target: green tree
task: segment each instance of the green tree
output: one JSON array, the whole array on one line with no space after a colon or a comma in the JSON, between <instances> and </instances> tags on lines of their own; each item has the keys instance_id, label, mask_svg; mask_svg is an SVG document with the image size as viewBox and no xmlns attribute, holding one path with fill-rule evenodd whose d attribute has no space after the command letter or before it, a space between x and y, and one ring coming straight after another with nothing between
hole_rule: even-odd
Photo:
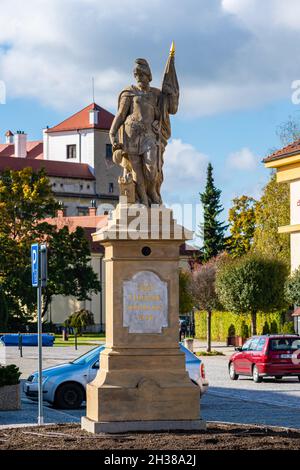
<instances>
[{"instance_id":1,"label":"green tree","mask_svg":"<svg viewBox=\"0 0 300 470\"><path fill-rule=\"evenodd\" d=\"M285 297L287 301L290 305L294 304L298 306L300 306L300 268L299 268L293 272L288 278L286 281L285 286Z\"/></svg>"},{"instance_id":2,"label":"green tree","mask_svg":"<svg viewBox=\"0 0 300 470\"><path fill-rule=\"evenodd\" d=\"M2 289L0 285L0 332L5 332L7 327L9 315L8 306L3 289Z\"/></svg>"},{"instance_id":3,"label":"green tree","mask_svg":"<svg viewBox=\"0 0 300 470\"><path fill-rule=\"evenodd\" d=\"M192 292L195 304L200 310L206 311L207 315L207 351L211 352L211 322L213 309L217 307L218 303L217 294L215 288L216 271L218 260L216 257L207 262L199 266L192 274L191 292Z\"/></svg>"},{"instance_id":4,"label":"green tree","mask_svg":"<svg viewBox=\"0 0 300 470\"><path fill-rule=\"evenodd\" d=\"M100 286L98 280L90 265L90 252L88 242L81 228L70 234L67 227L58 230L55 226L43 221L46 217L54 216L59 206L53 196L49 180L42 171L36 173L30 168L26 168L20 171L5 170L2 174L0 180L0 280L2 289L6 299L10 316L16 318L21 322L33 315L36 308L36 291L31 286L30 247L33 242L45 241L49 246L49 278L48 285L45 291L45 310L54 294L73 295L79 300L89 299L89 293L100 291Z\"/></svg>"},{"instance_id":5,"label":"green tree","mask_svg":"<svg viewBox=\"0 0 300 470\"><path fill-rule=\"evenodd\" d=\"M230 236L226 239L225 246L229 252L233 257L237 257L241 256L249 251L251 247L255 229L255 207L256 201L251 197L245 195L233 199L233 206L230 208L228 221L229 221Z\"/></svg>"},{"instance_id":6,"label":"green tree","mask_svg":"<svg viewBox=\"0 0 300 470\"><path fill-rule=\"evenodd\" d=\"M48 258L48 282L44 291L43 314L44 316L54 295L73 296L80 301L87 300L91 300L90 294L95 293L100 291L101 287L96 275L90 264L90 250L89 243L82 228L78 226L74 232L70 232L67 226L57 230L56 226L52 226L48 238L49 249Z\"/></svg>"},{"instance_id":7,"label":"green tree","mask_svg":"<svg viewBox=\"0 0 300 470\"><path fill-rule=\"evenodd\" d=\"M251 329L252 335L256 335L256 316L258 311L263 312L268 312L282 308L286 305L284 298L284 285L287 274L287 269L284 263L276 259L267 259L252 253L249 253L240 258L233 259L221 264L218 270L216 278L216 290L220 301L225 309L238 314L247 313L251 313Z\"/></svg>"},{"instance_id":8,"label":"green tree","mask_svg":"<svg viewBox=\"0 0 300 470\"><path fill-rule=\"evenodd\" d=\"M200 193L200 199L203 205L204 215L204 221L200 228L200 234L203 238L203 248L202 246L203 259L205 262L219 254L224 248L224 234L227 228L227 227L224 223L219 221L219 216L223 210L223 208L220 202L221 190L217 189L214 183L213 172L213 167L209 162L207 169L207 179L204 193Z\"/></svg>"},{"instance_id":9,"label":"green tree","mask_svg":"<svg viewBox=\"0 0 300 470\"><path fill-rule=\"evenodd\" d=\"M1 174L0 183L0 241L1 245L0 256L0 274L1 284L11 316L15 315L20 319L30 315L35 309L36 296L30 280L30 247L33 242L43 239L49 225L41 221L47 216L54 216L58 206L53 196L50 183L43 170L35 174L31 168L26 168L21 171L6 170Z\"/></svg>"},{"instance_id":10,"label":"green tree","mask_svg":"<svg viewBox=\"0 0 300 470\"><path fill-rule=\"evenodd\" d=\"M282 144L282 145L286 146L298 139L300 138L300 124L299 120L295 118L296 117L290 115L287 120L277 128L276 133L278 137L279 137Z\"/></svg>"},{"instance_id":11,"label":"green tree","mask_svg":"<svg viewBox=\"0 0 300 470\"><path fill-rule=\"evenodd\" d=\"M64 322L65 326L69 326L73 327L80 336L82 334L82 330L86 328L87 326L94 325L94 318L93 313L88 310L84 309L80 309L82 310L77 311L70 315L66 321Z\"/></svg>"},{"instance_id":12,"label":"green tree","mask_svg":"<svg viewBox=\"0 0 300 470\"><path fill-rule=\"evenodd\" d=\"M192 310L194 305L193 298L190 287L191 283L191 273L185 270L181 269L179 271L179 313L181 314L185 314L191 311Z\"/></svg>"},{"instance_id":13,"label":"green tree","mask_svg":"<svg viewBox=\"0 0 300 470\"><path fill-rule=\"evenodd\" d=\"M253 241L253 251L261 254L267 257L275 257L285 262L289 267L290 259L290 247L289 234L278 234L278 226L289 225L289 208L290 204L289 197L289 185L286 183L276 183L276 174L272 174L270 180L264 188L261 199L256 204L255 212L256 226Z\"/></svg>"}]
</instances>

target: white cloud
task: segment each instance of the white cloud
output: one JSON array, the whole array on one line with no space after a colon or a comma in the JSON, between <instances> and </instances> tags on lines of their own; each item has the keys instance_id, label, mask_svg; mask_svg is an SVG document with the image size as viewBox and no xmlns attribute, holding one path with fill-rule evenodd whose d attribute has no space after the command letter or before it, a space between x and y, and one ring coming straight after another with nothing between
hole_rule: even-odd
<instances>
[{"instance_id":1,"label":"white cloud","mask_svg":"<svg viewBox=\"0 0 300 470\"><path fill-rule=\"evenodd\" d=\"M202 190L206 175L206 169L208 162L208 157L189 144L184 142L180 139L172 139L166 148L164 160L164 182L162 187L163 199L169 202L181 200L179 201L183 203L188 203L197 201L199 191Z\"/></svg>"},{"instance_id":2,"label":"white cloud","mask_svg":"<svg viewBox=\"0 0 300 470\"><path fill-rule=\"evenodd\" d=\"M244 147L239 150L230 154L228 157L227 162L228 166L235 169L240 170L248 171L255 170L257 167L258 161L258 157L254 155L250 149L246 147Z\"/></svg>"},{"instance_id":3,"label":"white cloud","mask_svg":"<svg viewBox=\"0 0 300 470\"><path fill-rule=\"evenodd\" d=\"M300 14L300 1L294 0L192 0L185 2L170 0L153 0L149 2L138 0L112 0L105 2L94 0L27 0L25 7L23 0L1 0L0 33L0 79L6 82L8 99L17 96L38 98L43 104L66 110L74 109L91 101L91 77L95 76L95 96L98 103L115 110L119 90L132 81L131 73L134 59L143 56L149 59L153 72L155 87L160 84L163 69L171 40L175 39L177 46L176 62L181 89L180 114L191 116L200 116L260 105L272 100L290 96L290 82L299 78L297 59L300 52L300 32L298 22Z\"/></svg>"}]
</instances>

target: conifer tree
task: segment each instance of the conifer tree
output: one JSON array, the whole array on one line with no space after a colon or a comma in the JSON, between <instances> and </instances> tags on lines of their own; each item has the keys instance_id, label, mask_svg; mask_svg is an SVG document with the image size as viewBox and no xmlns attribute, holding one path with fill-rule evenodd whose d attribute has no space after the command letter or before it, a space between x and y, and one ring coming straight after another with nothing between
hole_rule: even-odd
<instances>
[{"instance_id":1,"label":"conifer tree","mask_svg":"<svg viewBox=\"0 0 300 470\"><path fill-rule=\"evenodd\" d=\"M207 170L207 179L204 193L200 193L200 199L203 205L204 215L204 221L200 228L201 234L203 238L203 245L202 249L203 255L203 259L205 262L218 255L224 248L224 233L228 227L224 223L219 221L219 215L224 210L220 202L221 190L217 189L214 183L212 163L209 163Z\"/></svg>"}]
</instances>

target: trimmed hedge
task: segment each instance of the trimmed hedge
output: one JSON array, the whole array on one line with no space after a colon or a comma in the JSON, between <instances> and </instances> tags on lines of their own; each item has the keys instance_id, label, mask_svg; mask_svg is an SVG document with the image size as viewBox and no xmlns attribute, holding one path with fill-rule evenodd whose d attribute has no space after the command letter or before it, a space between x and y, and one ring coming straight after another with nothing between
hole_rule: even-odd
<instances>
[{"instance_id":1,"label":"trimmed hedge","mask_svg":"<svg viewBox=\"0 0 300 470\"><path fill-rule=\"evenodd\" d=\"M250 315L236 314L230 312L214 311L212 314L211 332L213 341L226 341L228 336L235 336L233 335L248 337L251 331L251 320ZM294 333L293 322L285 322L285 312L278 311L280 312L267 313L257 313L257 334L268 333ZM199 339L205 339L206 337L207 325L206 312L202 311L197 311L195 314L195 337Z\"/></svg>"}]
</instances>

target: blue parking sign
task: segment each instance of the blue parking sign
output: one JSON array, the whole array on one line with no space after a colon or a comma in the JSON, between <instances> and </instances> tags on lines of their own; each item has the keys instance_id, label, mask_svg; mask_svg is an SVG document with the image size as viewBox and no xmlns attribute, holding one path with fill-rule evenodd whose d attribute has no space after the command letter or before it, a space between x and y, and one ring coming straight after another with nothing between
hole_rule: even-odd
<instances>
[{"instance_id":1,"label":"blue parking sign","mask_svg":"<svg viewBox=\"0 0 300 470\"><path fill-rule=\"evenodd\" d=\"M39 285L39 245L40 244L36 243L31 245L31 260L32 280L32 286L34 287L38 287Z\"/></svg>"}]
</instances>

